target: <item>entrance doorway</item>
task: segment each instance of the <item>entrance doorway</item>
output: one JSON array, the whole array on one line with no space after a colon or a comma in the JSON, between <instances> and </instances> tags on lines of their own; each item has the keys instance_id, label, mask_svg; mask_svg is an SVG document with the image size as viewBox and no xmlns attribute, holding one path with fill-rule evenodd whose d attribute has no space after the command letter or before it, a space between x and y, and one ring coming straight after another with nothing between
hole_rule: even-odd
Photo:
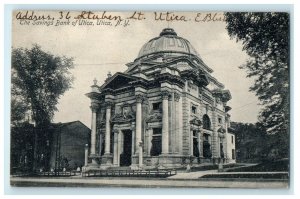
<instances>
[{"instance_id":1,"label":"entrance doorway","mask_svg":"<svg viewBox=\"0 0 300 199\"><path fill-rule=\"evenodd\" d=\"M124 153L120 154L120 166L130 166L131 164L131 159L132 143L132 131L130 130L127 130L123 131L124 140L123 145L123 152Z\"/></svg>"}]
</instances>

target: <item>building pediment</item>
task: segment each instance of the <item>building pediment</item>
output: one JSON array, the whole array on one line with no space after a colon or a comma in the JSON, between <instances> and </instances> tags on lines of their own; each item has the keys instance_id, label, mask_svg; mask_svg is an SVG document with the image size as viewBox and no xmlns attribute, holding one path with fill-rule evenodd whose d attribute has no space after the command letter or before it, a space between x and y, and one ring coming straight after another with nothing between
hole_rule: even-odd
<instances>
[{"instance_id":1,"label":"building pediment","mask_svg":"<svg viewBox=\"0 0 300 199\"><path fill-rule=\"evenodd\" d=\"M229 106L225 106L225 112L227 112L231 110L232 108Z\"/></svg>"},{"instance_id":2,"label":"building pediment","mask_svg":"<svg viewBox=\"0 0 300 199\"><path fill-rule=\"evenodd\" d=\"M194 118L190 120L190 124L192 125L201 126L202 125L202 121L200 120L201 119L196 116L194 116Z\"/></svg>"},{"instance_id":3,"label":"building pediment","mask_svg":"<svg viewBox=\"0 0 300 199\"><path fill-rule=\"evenodd\" d=\"M181 63L186 63L190 68L204 70L208 72L206 73L211 73L214 71L206 65L201 59L193 57L194 58L192 58L188 56L181 56L179 57L175 57L169 60L168 63L168 64Z\"/></svg>"},{"instance_id":4,"label":"building pediment","mask_svg":"<svg viewBox=\"0 0 300 199\"><path fill-rule=\"evenodd\" d=\"M231 95L230 91L228 90L226 90L216 89L212 91L213 95L216 97L220 98L222 102L226 102L230 100L232 98Z\"/></svg>"},{"instance_id":5,"label":"building pediment","mask_svg":"<svg viewBox=\"0 0 300 199\"><path fill-rule=\"evenodd\" d=\"M100 90L109 89L113 89L113 90L124 87L129 86L129 83L132 82L140 80L140 78L129 75L123 73L117 72L117 73L112 76L113 77L108 78L104 84L100 87Z\"/></svg>"},{"instance_id":6,"label":"building pediment","mask_svg":"<svg viewBox=\"0 0 300 199\"><path fill-rule=\"evenodd\" d=\"M206 74L202 71L198 69L194 69L190 70L186 70L181 72L181 76L185 78L186 79L194 81L199 86L207 86L209 84L209 80Z\"/></svg>"}]
</instances>

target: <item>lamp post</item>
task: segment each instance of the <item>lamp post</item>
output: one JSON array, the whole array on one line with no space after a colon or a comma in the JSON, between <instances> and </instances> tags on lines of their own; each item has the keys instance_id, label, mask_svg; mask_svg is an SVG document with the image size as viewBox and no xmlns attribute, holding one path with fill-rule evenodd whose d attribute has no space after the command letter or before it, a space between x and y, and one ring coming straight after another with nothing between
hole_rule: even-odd
<instances>
[{"instance_id":1,"label":"lamp post","mask_svg":"<svg viewBox=\"0 0 300 199\"><path fill-rule=\"evenodd\" d=\"M84 166L86 167L88 164L88 152L89 146L87 143L85 146L85 162Z\"/></svg>"}]
</instances>

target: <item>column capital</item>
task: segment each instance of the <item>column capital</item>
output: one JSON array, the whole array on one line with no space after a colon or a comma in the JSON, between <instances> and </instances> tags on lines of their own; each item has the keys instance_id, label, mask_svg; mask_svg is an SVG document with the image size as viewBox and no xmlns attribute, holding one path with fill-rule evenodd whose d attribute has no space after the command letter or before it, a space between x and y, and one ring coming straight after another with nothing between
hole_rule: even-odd
<instances>
[{"instance_id":1,"label":"column capital","mask_svg":"<svg viewBox=\"0 0 300 199\"><path fill-rule=\"evenodd\" d=\"M160 95L161 94L163 100L168 100L169 96L170 96L170 92L165 90L166 91L161 91Z\"/></svg>"},{"instance_id":2,"label":"column capital","mask_svg":"<svg viewBox=\"0 0 300 199\"><path fill-rule=\"evenodd\" d=\"M92 111L93 112L97 112L100 107L100 104L95 102L92 102L90 107Z\"/></svg>"},{"instance_id":3,"label":"column capital","mask_svg":"<svg viewBox=\"0 0 300 199\"><path fill-rule=\"evenodd\" d=\"M115 128L114 130L113 128L113 133L118 134L120 133L120 129L119 128Z\"/></svg>"},{"instance_id":4,"label":"column capital","mask_svg":"<svg viewBox=\"0 0 300 199\"><path fill-rule=\"evenodd\" d=\"M129 129L133 132L135 132L136 128L135 126L133 127L132 127Z\"/></svg>"},{"instance_id":5,"label":"column capital","mask_svg":"<svg viewBox=\"0 0 300 199\"><path fill-rule=\"evenodd\" d=\"M112 108L110 107L114 104L110 101L105 101L105 103L104 103L106 108Z\"/></svg>"},{"instance_id":6,"label":"column capital","mask_svg":"<svg viewBox=\"0 0 300 199\"><path fill-rule=\"evenodd\" d=\"M181 94L177 92L175 92L174 95L174 99L177 103L178 102L181 96Z\"/></svg>"},{"instance_id":7,"label":"column capital","mask_svg":"<svg viewBox=\"0 0 300 199\"><path fill-rule=\"evenodd\" d=\"M142 103L143 99L144 101L144 96L140 94L137 94L136 96L135 94L136 100L137 103Z\"/></svg>"}]
</instances>

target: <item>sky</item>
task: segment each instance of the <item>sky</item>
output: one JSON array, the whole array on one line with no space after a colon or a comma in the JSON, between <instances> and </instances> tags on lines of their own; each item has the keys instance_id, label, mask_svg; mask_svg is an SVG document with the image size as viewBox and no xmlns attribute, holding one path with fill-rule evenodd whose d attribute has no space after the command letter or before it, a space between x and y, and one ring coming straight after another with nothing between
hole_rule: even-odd
<instances>
[{"instance_id":1,"label":"sky","mask_svg":"<svg viewBox=\"0 0 300 199\"><path fill-rule=\"evenodd\" d=\"M249 91L250 86L253 84L254 80L246 77L246 70L238 68L249 58L242 49L242 44L234 39L230 39L226 30L226 23L221 21L211 22L213 21L199 22L194 21L197 13L191 13L173 12L172 14L185 17L186 21L175 21L155 20L154 12L143 12L145 19L139 20L129 20L129 26L115 26L116 22L111 20L113 26L97 25L95 20L93 25L71 25L76 20L73 18L81 13L70 11L70 25L65 25L55 26L56 22L60 15L57 11L40 11L34 13L37 15L50 15L55 18L54 25L33 25L31 20L29 25L21 25L19 20L16 19L17 12L13 13L12 38L12 44L14 48L22 47L29 48L35 43L40 45L43 50L58 56L74 57L74 67L71 72L75 79L71 88L60 98L57 106L58 110L55 114L54 118L54 122L67 122L79 120L90 127L91 121L90 99L84 95L92 90L90 87L93 83L95 77L98 81L98 86L103 83L109 71L113 74L117 72L124 72L128 67L124 64L134 61L143 45L151 39L158 36L162 29L168 27L172 28L176 31L178 36L182 37L188 40L200 55L202 59L208 66L215 71L211 74L225 85L225 89L229 89L233 98L227 104L233 108L230 112L232 121L249 123L256 122L258 113L261 108L258 100L254 93ZM107 12L107 15L118 16L124 19L132 15L134 12L120 13ZM222 13L217 13L217 17L222 17ZM102 14L102 11L95 11L95 13ZM201 12L201 16L208 14ZM67 11L64 11L64 17Z\"/></svg>"}]
</instances>

